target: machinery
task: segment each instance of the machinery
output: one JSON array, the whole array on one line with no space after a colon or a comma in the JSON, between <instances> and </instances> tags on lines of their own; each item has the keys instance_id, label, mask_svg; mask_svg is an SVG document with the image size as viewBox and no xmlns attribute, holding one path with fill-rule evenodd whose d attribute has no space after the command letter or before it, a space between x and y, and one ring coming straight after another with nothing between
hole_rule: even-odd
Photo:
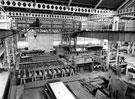
<instances>
[{"instance_id":1,"label":"machinery","mask_svg":"<svg viewBox=\"0 0 135 99\"><path fill-rule=\"evenodd\" d=\"M26 51L25 54L23 52L23 56L19 57L18 57L20 61L19 63L18 61L18 64L16 68L16 71L14 73L14 79L16 83L16 85L26 84L26 83L39 81L44 80L53 79L62 77L73 76L75 73L75 68L74 68L71 66L66 65L56 56L50 53L41 53L43 54L39 53L42 51L39 52L37 51L34 53L33 51L32 53L30 52L26 54Z\"/></svg>"}]
</instances>

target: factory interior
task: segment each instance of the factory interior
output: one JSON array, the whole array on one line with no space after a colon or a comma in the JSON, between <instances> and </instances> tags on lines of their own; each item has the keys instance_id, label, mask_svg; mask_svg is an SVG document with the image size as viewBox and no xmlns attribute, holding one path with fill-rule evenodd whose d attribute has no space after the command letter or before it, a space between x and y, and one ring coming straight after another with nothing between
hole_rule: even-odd
<instances>
[{"instance_id":1,"label":"factory interior","mask_svg":"<svg viewBox=\"0 0 135 99\"><path fill-rule=\"evenodd\" d=\"M135 99L135 0L0 0L0 99Z\"/></svg>"}]
</instances>

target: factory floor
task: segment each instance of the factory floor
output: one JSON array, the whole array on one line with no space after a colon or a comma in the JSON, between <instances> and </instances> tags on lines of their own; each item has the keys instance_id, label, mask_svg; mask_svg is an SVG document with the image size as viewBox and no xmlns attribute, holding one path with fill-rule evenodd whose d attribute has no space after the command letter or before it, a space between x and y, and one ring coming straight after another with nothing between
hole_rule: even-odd
<instances>
[{"instance_id":1,"label":"factory floor","mask_svg":"<svg viewBox=\"0 0 135 99\"><path fill-rule=\"evenodd\" d=\"M78 81L74 80L76 81L70 81L65 83L70 86L72 91L73 91L74 95L75 93L78 98L79 99L96 99L94 96L87 91L86 90L85 88L81 86L81 85ZM44 93L44 88L42 87L39 87L35 88L29 88L25 90L24 91L24 92L21 99L47 99L44 97L46 97ZM79 79L84 79L85 81L89 81L90 79L100 77L98 76L103 77L104 77L108 79L109 79L110 76L115 75L111 70L107 72L97 71L89 72L85 72L79 73L78 72L77 77L79 77ZM71 78L72 80L72 77Z\"/></svg>"},{"instance_id":2,"label":"factory floor","mask_svg":"<svg viewBox=\"0 0 135 99\"><path fill-rule=\"evenodd\" d=\"M88 71L82 72L77 74L76 77L72 76L69 78L64 77L63 79L65 79L68 81L61 80L64 81L65 84L69 85L69 86L73 92L78 98L79 99L96 99L93 95L86 90L87 89L82 86L81 85L78 80L79 79L87 82L88 81L92 80L94 78L103 77L107 79L109 79L111 77L117 77L122 79L126 79L126 75L122 75L121 77L117 76L112 70L110 70L106 72L101 71L97 71L89 72ZM45 94L44 92L45 88L42 86L27 88L29 87L26 87L31 85L30 84L26 85L22 95L21 94L21 99L47 99ZM38 81L35 85L39 84L40 86L40 84ZM41 82L45 84L45 81L41 81ZM76 78L77 80L74 79ZM18 97L17 99L19 99Z\"/></svg>"}]
</instances>

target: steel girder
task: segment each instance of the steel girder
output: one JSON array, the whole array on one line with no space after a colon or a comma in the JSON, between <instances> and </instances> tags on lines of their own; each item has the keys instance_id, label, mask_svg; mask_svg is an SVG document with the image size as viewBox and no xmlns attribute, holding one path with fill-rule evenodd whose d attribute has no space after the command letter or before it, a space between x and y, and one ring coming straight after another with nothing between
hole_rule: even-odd
<instances>
[{"instance_id":1,"label":"steel girder","mask_svg":"<svg viewBox=\"0 0 135 99\"><path fill-rule=\"evenodd\" d=\"M135 12L135 7L131 7L129 8L121 9L118 11L118 15L125 15L134 14Z\"/></svg>"},{"instance_id":2,"label":"steel girder","mask_svg":"<svg viewBox=\"0 0 135 99\"><path fill-rule=\"evenodd\" d=\"M12 0L3 0L1 3L2 6L4 7L8 7L23 8L31 9L46 10L56 11L67 12L81 13L84 14L82 13L87 14L102 14L113 15L114 13L114 11L112 10L100 9L96 9L83 7L73 6L69 6L69 7L68 9L66 5L47 4L45 3L36 3L36 4L33 2L20 1Z\"/></svg>"},{"instance_id":3,"label":"steel girder","mask_svg":"<svg viewBox=\"0 0 135 99\"><path fill-rule=\"evenodd\" d=\"M42 18L40 19L44 18L48 18L51 19L49 18L54 19L59 19L72 20L77 20L81 21L82 20L86 20L87 18L88 17L78 16L62 15L54 15L50 14L36 13L32 13L24 12L20 12L8 11L10 12L6 12L8 16L12 17L14 20L14 18L18 18L22 17L23 19L23 17L34 18Z\"/></svg>"}]
</instances>

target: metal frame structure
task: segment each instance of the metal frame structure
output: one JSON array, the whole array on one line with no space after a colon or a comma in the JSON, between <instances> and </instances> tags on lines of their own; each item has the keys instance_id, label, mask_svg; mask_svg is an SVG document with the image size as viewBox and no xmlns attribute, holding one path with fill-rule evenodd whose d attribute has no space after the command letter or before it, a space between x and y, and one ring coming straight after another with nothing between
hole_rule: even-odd
<instances>
[{"instance_id":1,"label":"metal frame structure","mask_svg":"<svg viewBox=\"0 0 135 99\"><path fill-rule=\"evenodd\" d=\"M129 0L127 0L123 2L117 9L117 11L121 9L125 4L129 2Z\"/></svg>"},{"instance_id":2,"label":"metal frame structure","mask_svg":"<svg viewBox=\"0 0 135 99\"><path fill-rule=\"evenodd\" d=\"M67 19L65 20L69 19L67 20L73 20L71 19L76 20L83 20L87 19L87 17L81 16L77 16L63 15L55 15L57 14L54 15L50 14L36 13L20 12L10 11L11 12L7 12L7 15L13 18L14 19L22 17L33 18L49 18L54 19L52 18L59 19Z\"/></svg>"},{"instance_id":3,"label":"metal frame structure","mask_svg":"<svg viewBox=\"0 0 135 99\"><path fill-rule=\"evenodd\" d=\"M26 12L12 11L6 11L6 14L14 20L18 20L20 21L24 18L28 18L26 19L31 20L33 18L38 18L42 20L47 19L65 20L74 20L82 22L87 21L98 21L102 20L102 21L107 23L108 22L104 21L105 19L110 20L111 23L114 16L119 16L121 19L121 17L125 18L134 19L135 7L128 8L122 9L121 8L126 5L126 3L130 4L134 2L134 0L131 1L133 2L129 2L129 0L128 0L124 2L118 7L116 11L103 9L97 9L97 8L103 1L104 0L99 0L97 4L96 4L94 8L90 8L74 6L71 6L72 0L69 0L68 5L61 5L51 4L43 3L39 3L35 0L35 2L29 2L13 0L2 0L0 3L2 8L6 7L17 8L26 9L30 9L30 12ZM32 13L31 10L36 10L49 11L53 11L52 14L36 13ZM54 14L55 10L57 12L67 12L72 14L70 15L64 15ZM74 13L79 14L84 14L93 15L88 17L84 16L80 16L74 15Z\"/></svg>"},{"instance_id":4,"label":"metal frame structure","mask_svg":"<svg viewBox=\"0 0 135 99\"><path fill-rule=\"evenodd\" d=\"M40 3L36 3L36 4L33 2L18 1L12 0L13 1L9 0L3 0L3 2L1 2L1 5L4 7L8 7L23 8L32 9L45 10L49 10L54 11L52 10L57 11L68 12L72 13L73 12L77 13L92 14L106 14L113 15L114 13L114 11L112 10L98 9L89 8L83 7L69 6L68 10L67 7L68 6L60 5L52 4Z\"/></svg>"},{"instance_id":5,"label":"metal frame structure","mask_svg":"<svg viewBox=\"0 0 135 99\"><path fill-rule=\"evenodd\" d=\"M134 1L135 3L135 0L131 0L129 3L128 2L124 8L128 8Z\"/></svg>"},{"instance_id":6,"label":"metal frame structure","mask_svg":"<svg viewBox=\"0 0 135 99\"><path fill-rule=\"evenodd\" d=\"M135 7L131 7L129 8L121 9L118 11L118 15L126 15L135 13Z\"/></svg>"}]
</instances>

